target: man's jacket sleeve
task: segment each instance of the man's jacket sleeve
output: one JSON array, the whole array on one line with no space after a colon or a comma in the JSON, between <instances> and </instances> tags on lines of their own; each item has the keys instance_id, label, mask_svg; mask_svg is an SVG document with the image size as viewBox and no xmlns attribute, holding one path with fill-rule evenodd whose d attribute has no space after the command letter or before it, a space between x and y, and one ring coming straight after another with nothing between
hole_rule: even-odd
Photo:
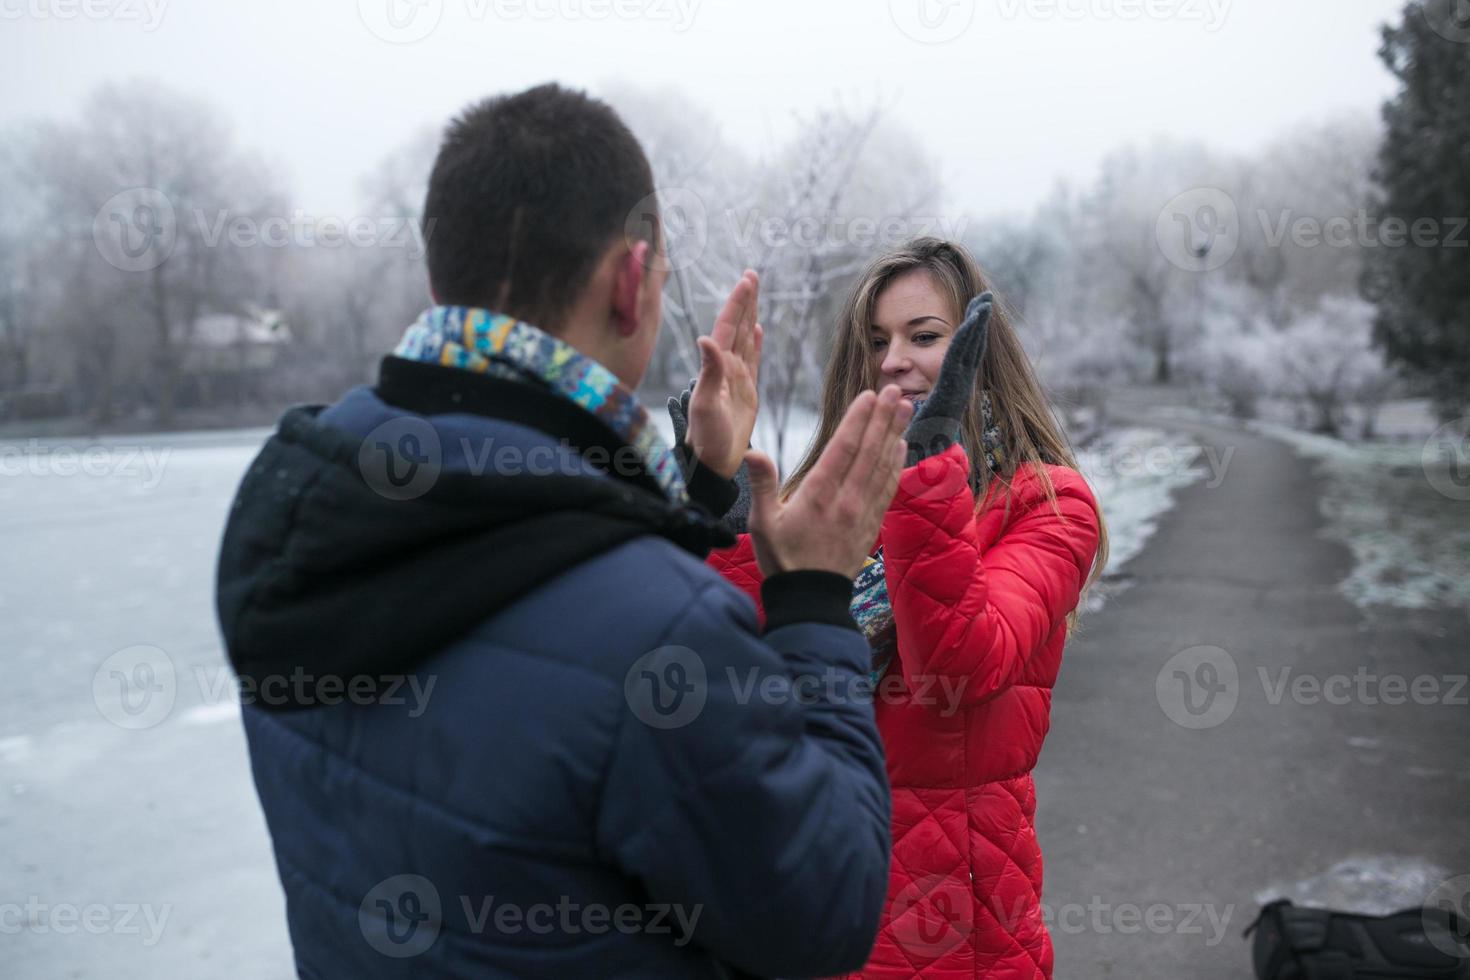
<instances>
[{"instance_id":1,"label":"man's jacket sleeve","mask_svg":"<svg viewBox=\"0 0 1470 980\"><path fill-rule=\"evenodd\" d=\"M739 970L763 976L822 976L855 970L865 962L875 937L888 880L890 799L867 679L870 651L845 610L851 585L832 573L798 572L773 576L764 585L769 629L761 636L749 601L720 581L704 583L658 649L645 654L629 673L625 709L605 783L597 829L598 846L620 867L643 882L654 902L679 903L687 919L699 914L692 939Z\"/></svg>"}]
</instances>

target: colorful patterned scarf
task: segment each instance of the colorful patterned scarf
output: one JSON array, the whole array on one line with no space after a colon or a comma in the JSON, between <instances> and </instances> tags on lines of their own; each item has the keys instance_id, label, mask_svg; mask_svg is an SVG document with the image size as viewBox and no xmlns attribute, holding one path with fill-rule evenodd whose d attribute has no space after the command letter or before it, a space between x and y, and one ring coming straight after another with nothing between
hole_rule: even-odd
<instances>
[{"instance_id":1,"label":"colorful patterned scarf","mask_svg":"<svg viewBox=\"0 0 1470 980\"><path fill-rule=\"evenodd\" d=\"M891 605L887 591L881 545L865 563L855 580L850 611L868 640L872 653L869 681L875 686L891 662L896 648L896 633ZM994 419L989 393L982 392L983 426L982 443L986 465L992 473L1000 472L1004 457L1000 431ZM971 488L979 489L972 466Z\"/></svg>"},{"instance_id":2,"label":"colorful patterned scarf","mask_svg":"<svg viewBox=\"0 0 1470 980\"><path fill-rule=\"evenodd\" d=\"M464 369L519 381L535 380L599 418L640 455L645 469L671 502L685 506L689 501L683 476L674 456L632 391L599 363L529 323L483 309L457 306L431 306L408 328L393 354L397 357Z\"/></svg>"}]
</instances>

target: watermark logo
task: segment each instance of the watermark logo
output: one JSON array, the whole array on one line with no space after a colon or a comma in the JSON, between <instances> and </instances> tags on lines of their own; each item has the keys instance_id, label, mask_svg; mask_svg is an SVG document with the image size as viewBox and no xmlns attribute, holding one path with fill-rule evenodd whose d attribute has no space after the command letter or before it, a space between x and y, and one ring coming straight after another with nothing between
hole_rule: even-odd
<instances>
[{"instance_id":1,"label":"watermark logo","mask_svg":"<svg viewBox=\"0 0 1470 980\"><path fill-rule=\"evenodd\" d=\"M669 272L677 272L692 267L702 257L709 241L709 226L708 213L702 197L691 189L679 186L668 186L644 197L631 209L625 221L625 236L630 246L636 241L657 241L656 232L661 225L663 230L662 249L657 261Z\"/></svg>"},{"instance_id":2,"label":"watermark logo","mask_svg":"<svg viewBox=\"0 0 1470 980\"><path fill-rule=\"evenodd\" d=\"M744 250L759 245L768 249L794 248L811 250L850 247L862 249L894 248L916 237L933 237L961 241L969 224L966 218L951 219L943 215L861 214L850 215L832 211L802 214L794 217L767 213L758 207L741 210L730 209L725 216L735 242Z\"/></svg>"},{"instance_id":3,"label":"watermark logo","mask_svg":"<svg viewBox=\"0 0 1470 980\"><path fill-rule=\"evenodd\" d=\"M1238 210L1232 197L1220 188L1202 187L1192 189L1177 196L1165 205L1157 218L1155 232L1156 242L1165 259L1178 268L1192 272L1207 272L1221 268L1232 259L1239 246L1241 232Z\"/></svg>"},{"instance_id":4,"label":"watermark logo","mask_svg":"<svg viewBox=\"0 0 1470 980\"><path fill-rule=\"evenodd\" d=\"M143 490L150 491L158 487L164 478L171 451L168 447L157 448L143 445L110 445L94 444L78 448L70 445L49 445L34 437L23 444L0 444L0 477L72 477L79 476L104 479L136 479Z\"/></svg>"},{"instance_id":5,"label":"watermark logo","mask_svg":"<svg viewBox=\"0 0 1470 980\"><path fill-rule=\"evenodd\" d=\"M904 35L917 42L925 44L942 44L954 40L966 32L973 22L976 10L976 0L889 0L890 15L895 25Z\"/></svg>"},{"instance_id":6,"label":"watermark logo","mask_svg":"<svg viewBox=\"0 0 1470 980\"><path fill-rule=\"evenodd\" d=\"M1419 10L1432 30L1442 38L1458 44L1470 44L1470 0L1432 0L1419 6Z\"/></svg>"},{"instance_id":7,"label":"watermark logo","mask_svg":"<svg viewBox=\"0 0 1470 980\"><path fill-rule=\"evenodd\" d=\"M625 699L636 718L654 729L675 729L689 724L700 715L708 698L708 683L704 661L694 650L683 646L664 646L645 653L634 663L625 676Z\"/></svg>"},{"instance_id":8,"label":"watermark logo","mask_svg":"<svg viewBox=\"0 0 1470 980\"><path fill-rule=\"evenodd\" d=\"M1003 19L1014 20L1024 16L1029 19L1074 22L1099 22L1178 21L1202 24L1206 33L1215 33L1223 27L1231 6L1231 0L997 0L997 11Z\"/></svg>"},{"instance_id":9,"label":"watermark logo","mask_svg":"<svg viewBox=\"0 0 1470 980\"><path fill-rule=\"evenodd\" d=\"M1274 708L1286 704L1305 707L1358 705L1373 706L1470 706L1470 674L1417 674L1379 673L1361 665L1352 673L1315 674L1289 665L1278 667L1256 665L1254 672L1264 704ZM1195 646L1172 656L1156 677L1156 692L1159 704L1168 718L1182 727L1196 730L1218 727L1231 717L1243 696L1256 690L1241 679L1235 660L1227 651L1215 646Z\"/></svg>"},{"instance_id":10,"label":"watermark logo","mask_svg":"<svg viewBox=\"0 0 1470 980\"><path fill-rule=\"evenodd\" d=\"M414 874L401 874L387 878L372 888L364 898L359 908L358 923L363 937L375 951L392 958L407 958L419 955L431 948L436 940L442 925L442 908L439 894L433 883L426 877Z\"/></svg>"},{"instance_id":11,"label":"watermark logo","mask_svg":"<svg viewBox=\"0 0 1470 980\"><path fill-rule=\"evenodd\" d=\"M33 894L24 904L13 902L0 903L0 935L16 935L21 933L71 935L81 932L91 935L139 936L141 945L150 949L160 941L173 907L172 902L160 905L129 903L108 904L92 903L80 906L72 903L46 903Z\"/></svg>"},{"instance_id":12,"label":"watermark logo","mask_svg":"<svg viewBox=\"0 0 1470 980\"><path fill-rule=\"evenodd\" d=\"M1427 480L1436 491L1449 499L1461 501L1470 500L1470 417L1454 420L1439 427L1426 441L1421 454L1421 464Z\"/></svg>"},{"instance_id":13,"label":"watermark logo","mask_svg":"<svg viewBox=\"0 0 1470 980\"><path fill-rule=\"evenodd\" d=\"M123 272L146 272L161 266L172 253L177 243L177 222L174 207L167 196L155 188L137 187L120 191L107 200L94 216L92 232L95 245L100 255L111 265Z\"/></svg>"},{"instance_id":14,"label":"watermark logo","mask_svg":"<svg viewBox=\"0 0 1470 980\"><path fill-rule=\"evenodd\" d=\"M974 929L974 899L969 881L945 875L928 875L911 882L901 889L890 904L889 913L891 933L906 953L936 959L965 941Z\"/></svg>"},{"instance_id":15,"label":"watermark logo","mask_svg":"<svg viewBox=\"0 0 1470 980\"><path fill-rule=\"evenodd\" d=\"M957 460L940 460L936 458L953 445L960 430L960 420L936 415L915 417L903 435L909 446L905 468L900 477L900 485L904 493L915 499L926 500L941 500L949 498L968 488L968 468Z\"/></svg>"},{"instance_id":16,"label":"watermark logo","mask_svg":"<svg viewBox=\"0 0 1470 980\"><path fill-rule=\"evenodd\" d=\"M442 470L442 447L437 432L426 419L403 415L380 424L364 437L357 456L359 470L367 484L377 493L389 499L400 501L414 499L428 492L436 482Z\"/></svg>"},{"instance_id":17,"label":"watermark logo","mask_svg":"<svg viewBox=\"0 0 1470 980\"><path fill-rule=\"evenodd\" d=\"M122 728L136 730L151 728L166 718L172 710L177 693L177 675L171 658L161 649L148 645L136 645L115 652L103 661L94 674L92 686L94 704L103 718Z\"/></svg>"},{"instance_id":18,"label":"watermark logo","mask_svg":"<svg viewBox=\"0 0 1470 980\"><path fill-rule=\"evenodd\" d=\"M1434 889L1426 899L1422 911L1422 921L1426 938L1437 950L1457 959L1470 955L1470 875L1461 875L1444 882Z\"/></svg>"},{"instance_id":19,"label":"watermark logo","mask_svg":"<svg viewBox=\"0 0 1470 980\"><path fill-rule=\"evenodd\" d=\"M234 248L369 248L400 251L412 262L426 255L427 241L438 219L431 218L422 225L404 215L355 215L315 214L296 207L288 214L258 215L236 213L227 208L177 207L165 194L151 187L128 188L110 197L93 217L93 240L100 255L113 267L125 272L147 272L163 264L175 251L181 234L199 248L214 249L226 246Z\"/></svg>"},{"instance_id":20,"label":"watermark logo","mask_svg":"<svg viewBox=\"0 0 1470 980\"><path fill-rule=\"evenodd\" d=\"M693 25L699 0L464 0L455 9L476 25L492 19L502 24L529 21L582 21L603 22L609 19L669 23L675 33L684 33ZM423 40L439 27L444 15L444 0L359 0L359 18L372 34L390 44L409 44Z\"/></svg>"},{"instance_id":21,"label":"watermark logo","mask_svg":"<svg viewBox=\"0 0 1470 980\"><path fill-rule=\"evenodd\" d=\"M1216 646L1202 645L1188 648L1172 656L1163 666L1156 677L1156 695L1159 705L1170 720L1186 729L1199 730L1217 727L1230 718L1239 702L1240 691L1238 668L1234 659L1225 649Z\"/></svg>"},{"instance_id":22,"label":"watermark logo","mask_svg":"<svg viewBox=\"0 0 1470 980\"><path fill-rule=\"evenodd\" d=\"M15 21L23 19L69 21L80 18L95 21L141 22L144 33L150 33L159 28L169 0L6 0L0 3L0 21Z\"/></svg>"},{"instance_id":23,"label":"watermark logo","mask_svg":"<svg viewBox=\"0 0 1470 980\"><path fill-rule=\"evenodd\" d=\"M436 29L443 15L444 0L358 0L358 15L365 27L379 39L392 44L410 44L424 39Z\"/></svg>"}]
</instances>

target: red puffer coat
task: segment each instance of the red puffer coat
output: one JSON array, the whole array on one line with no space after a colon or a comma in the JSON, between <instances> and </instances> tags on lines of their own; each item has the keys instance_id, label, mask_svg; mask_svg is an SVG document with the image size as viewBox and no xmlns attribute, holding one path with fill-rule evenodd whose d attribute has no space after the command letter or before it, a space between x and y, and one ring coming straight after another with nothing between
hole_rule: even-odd
<instances>
[{"instance_id":1,"label":"red puffer coat","mask_svg":"<svg viewBox=\"0 0 1470 980\"><path fill-rule=\"evenodd\" d=\"M874 693L876 720L885 745L893 806L893 846L888 897L876 943L861 977L975 977L1027 980L1052 976L1052 947L1041 916L1042 859L1034 831L1035 792L1031 775L1048 728L1051 690L1058 673L1065 636L1065 616L1074 608L1095 556L1099 533L1093 495L1076 470L1048 465L1061 517L1051 508L1031 466L1019 467L1009 491L994 480L977 510L965 481L969 465L960 446L906 469L879 535L897 636L897 653ZM759 603L760 576L747 535L735 547L710 555L711 565ZM1010 494L1010 512L1002 527L1005 495Z\"/></svg>"}]
</instances>

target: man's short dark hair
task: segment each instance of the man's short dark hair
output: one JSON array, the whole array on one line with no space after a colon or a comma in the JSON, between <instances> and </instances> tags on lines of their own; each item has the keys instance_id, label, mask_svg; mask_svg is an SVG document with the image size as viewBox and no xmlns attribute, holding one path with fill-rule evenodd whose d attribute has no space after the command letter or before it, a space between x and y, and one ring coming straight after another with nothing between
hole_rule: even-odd
<instances>
[{"instance_id":1,"label":"man's short dark hair","mask_svg":"<svg viewBox=\"0 0 1470 980\"><path fill-rule=\"evenodd\" d=\"M588 281L602 252L619 235L654 241L652 212L646 220L631 215L654 191L651 167L635 137L610 106L583 93L546 83L514 95L488 98L466 109L447 129L430 177L423 218L430 283L440 304L482 306L541 325L558 321Z\"/></svg>"}]
</instances>

